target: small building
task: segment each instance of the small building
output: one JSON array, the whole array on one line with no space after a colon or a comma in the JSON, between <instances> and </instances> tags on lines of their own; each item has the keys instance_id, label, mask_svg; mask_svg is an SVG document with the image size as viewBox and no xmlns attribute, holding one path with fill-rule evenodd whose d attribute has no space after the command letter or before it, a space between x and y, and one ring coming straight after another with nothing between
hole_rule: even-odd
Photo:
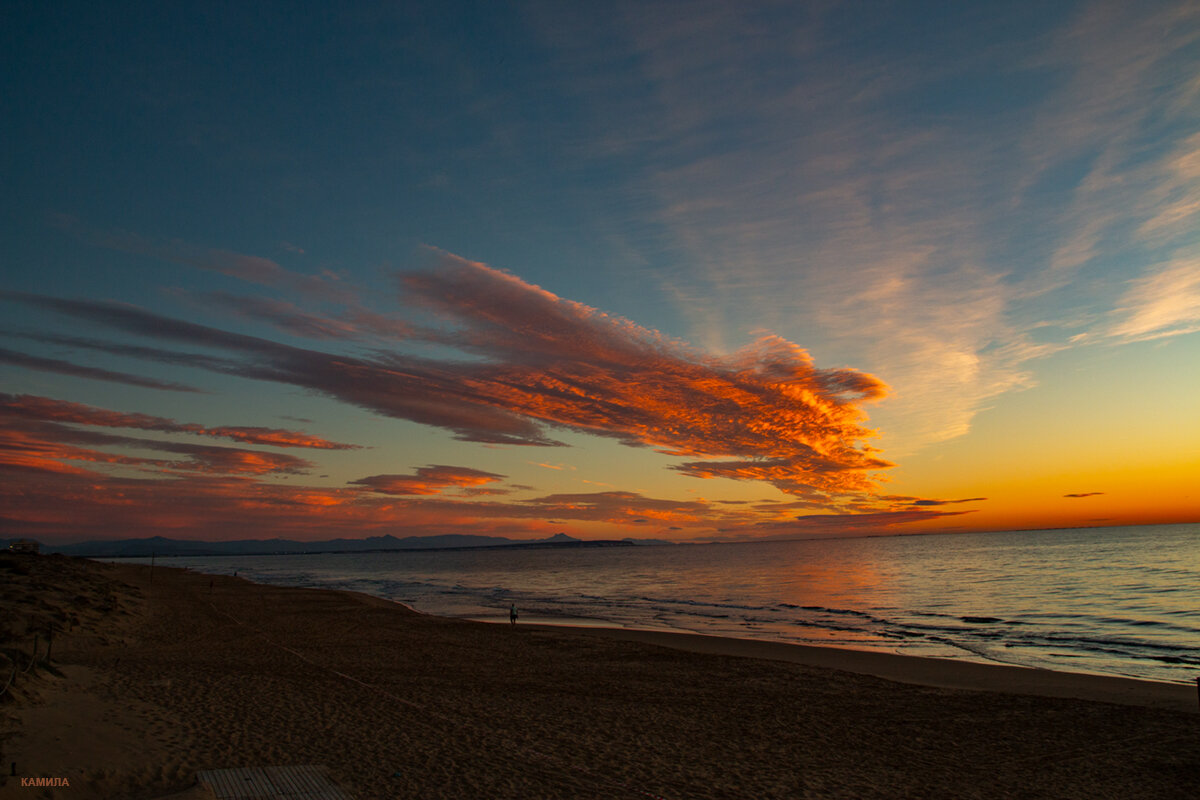
<instances>
[{"instance_id":1,"label":"small building","mask_svg":"<svg viewBox=\"0 0 1200 800\"><path fill-rule=\"evenodd\" d=\"M34 540L28 539L19 539L10 543L9 548L10 552L18 553L37 554L40 550L40 543Z\"/></svg>"}]
</instances>

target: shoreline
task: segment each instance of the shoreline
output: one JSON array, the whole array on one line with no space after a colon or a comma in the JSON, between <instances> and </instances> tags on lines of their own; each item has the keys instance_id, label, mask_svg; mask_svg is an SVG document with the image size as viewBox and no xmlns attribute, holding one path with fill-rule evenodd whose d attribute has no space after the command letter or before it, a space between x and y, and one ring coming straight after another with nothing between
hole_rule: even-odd
<instances>
[{"instance_id":1,"label":"shoreline","mask_svg":"<svg viewBox=\"0 0 1200 800\"><path fill-rule=\"evenodd\" d=\"M727 593L695 571L710 562L708 556L683 559L688 576L671 582L668 591L655 591L653 584L676 559L669 553L646 562L636 553L615 561L571 558L556 581L538 579L536 570L559 559L505 562L490 576L490 558L376 561L369 559L327 562L302 556L271 559L182 559L216 575L241 566L246 577L276 584L351 589L387 596L396 592L429 613L473 620L507 615L508 601L514 600L522 612L522 622L670 630L720 636L854 649L1193 686L1200 669L1195 653L1195 626L1180 585L1164 584L1161 599L1143 605L1131 598L1094 588L1070 603L1036 601L1036 589L1050 590L1041 578L1009 597L987 597L957 590L945 596L938 582L908 585L909 595L888 600L889 589L863 586L848 594L839 589L792 586L783 575L780 587L747 584ZM627 581L619 574L625 563L642 565L637 581ZM577 576L576 569L597 570L597 582ZM800 551L780 550L780 556L800 557ZM987 573L1002 581L1005 568ZM510 566L521 574L502 577ZM1006 549L1015 545L1007 539L1000 542Z\"/></svg>"},{"instance_id":2,"label":"shoreline","mask_svg":"<svg viewBox=\"0 0 1200 800\"><path fill-rule=\"evenodd\" d=\"M658 631L520 624L515 627L414 612L398 602L352 590L285 587L173 568L79 562L51 556L4 565L17 592L0 602L0 619L29 619L10 644L25 653L44 620L66 618L55 641L53 669L34 669L0 713L0 743L14 776L0 776L0 798L21 792L20 777L69 777L70 788L50 788L42 800L94 797L118 800L198 800L194 776L204 770L281 765L326 765L333 779L358 800L422 797L510 800L605 800L646 795L678 800L723 800L730 797L795 798L1010 797L1095 800L1099 785L1112 797L1200 797L1195 707L1152 696L1165 688L1173 696L1189 687L841 649Z\"/></svg>"},{"instance_id":3,"label":"shoreline","mask_svg":"<svg viewBox=\"0 0 1200 800\"><path fill-rule=\"evenodd\" d=\"M1012 665L899 654L837 647L729 637L698 633L595 626L581 626L528 623L525 628L586 635L637 642L691 652L785 662L876 677L901 683L938 688L1085 700L1200 713L1200 692L1195 685L1113 676L1042 669Z\"/></svg>"},{"instance_id":4,"label":"shoreline","mask_svg":"<svg viewBox=\"0 0 1200 800\"><path fill-rule=\"evenodd\" d=\"M518 622L516 628L556 634L590 636L652 645L693 653L775 661L875 677L906 684L935 688L1103 702L1200 714L1200 673L1196 685L1111 675L1053 670L1000 663L939 658L842 647L734 637L675 630L618 627L603 623L555 623L538 616L538 621ZM341 593L367 602L394 605L429 619L473 623L504 628L510 625L505 618L451 617L421 611L404 602L354 590L314 589ZM243 579L255 586L273 586Z\"/></svg>"},{"instance_id":5,"label":"shoreline","mask_svg":"<svg viewBox=\"0 0 1200 800\"><path fill-rule=\"evenodd\" d=\"M943 689L1098 702L1200 714L1200 673L1192 684L1092 673L1073 672L999 663L940 658L843 647L735 637L676 630L618 627L607 624L537 622L519 622L517 628L561 635L578 635L645 644L691 653L787 663L878 678L904 684ZM354 590L283 586L252 581L246 578L222 576L256 586L336 593L370 605L401 608L408 612L431 620L505 627L509 624L504 618L452 617L421 611L406 602ZM182 571L205 575L187 568Z\"/></svg>"},{"instance_id":6,"label":"shoreline","mask_svg":"<svg viewBox=\"0 0 1200 800\"><path fill-rule=\"evenodd\" d=\"M670 648L687 652L784 662L881 678L901 683L938 688L1085 700L1195 713L1200 713L1200 671L1195 684L1095 673L1076 672L993 662L893 653L875 650L736 637L685 631L614 626L606 622L548 622L546 617L536 617L537 621L518 622L518 628L554 633L587 635ZM421 611L406 602L354 590L289 587L280 584L260 583L239 577L250 585L336 592L371 602L393 605L430 619L507 626L506 618L456 617Z\"/></svg>"}]
</instances>

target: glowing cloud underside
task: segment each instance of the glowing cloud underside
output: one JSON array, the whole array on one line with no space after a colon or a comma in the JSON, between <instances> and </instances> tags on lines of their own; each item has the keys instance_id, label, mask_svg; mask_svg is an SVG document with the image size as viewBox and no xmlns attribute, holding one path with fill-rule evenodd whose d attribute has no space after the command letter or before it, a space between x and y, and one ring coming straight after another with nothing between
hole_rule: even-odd
<instances>
[{"instance_id":1,"label":"glowing cloud underside","mask_svg":"<svg viewBox=\"0 0 1200 800\"><path fill-rule=\"evenodd\" d=\"M551 446L562 444L547 434L550 427L589 433L691 459L674 467L694 477L765 481L790 493L829 499L872 491L871 471L889 467L864 442L870 435L860 403L882 397L887 389L876 377L851 369L817 369L805 350L778 337L766 336L755 345L725 358L702 353L631 322L564 299L497 269L440 253L434 269L400 276L408 307L438 314L442 324L412 331L411 340L450 346L473 356L474 360L435 360L392 351L350 356L300 348L159 316L131 306L24 295L8 296L121 331L226 351L226 358L139 347L137 355L219 372L301 386L379 413L452 431L459 440L497 444ZM91 346L131 355L130 346L95 343Z\"/></svg>"},{"instance_id":2,"label":"glowing cloud underside","mask_svg":"<svg viewBox=\"0 0 1200 800\"><path fill-rule=\"evenodd\" d=\"M358 445L333 442L311 435L289 430L242 426L221 426L207 427L192 423L180 423L170 419L137 413L116 412L82 404L29 395L18 396L0 393L0 416L107 427L140 429L166 433L182 433L229 439L249 444L336 450L360 449Z\"/></svg>"},{"instance_id":3,"label":"glowing cloud underside","mask_svg":"<svg viewBox=\"0 0 1200 800\"><path fill-rule=\"evenodd\" d=\"M363 486L377 493L396 495L431 495L441 493L444 489L454 487L472 490L489 483L502 480L505 476L470 468L440 465L434 465L417 469L415 474L409 475L388 474L371 476L350 482L354 485Z\"/></svg>"}]
</instances>

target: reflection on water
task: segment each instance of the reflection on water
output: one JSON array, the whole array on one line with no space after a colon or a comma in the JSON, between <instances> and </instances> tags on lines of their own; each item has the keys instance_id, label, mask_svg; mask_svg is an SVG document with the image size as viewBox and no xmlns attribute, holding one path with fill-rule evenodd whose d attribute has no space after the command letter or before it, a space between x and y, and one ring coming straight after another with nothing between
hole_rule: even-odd
<instances>
[{"instance_id":1,"label":"reflection on water","mask_svg":"<svg viewBox=\"0 0 1200 800\"><path fill-rule=\"evenodd\" d=\"M417 552L173 559L169 563L271 583L346 588L395 599L427 613L485 618L515 602L525 618L540 617L886 650L896 652L1118 674L1164 680L1191 681L1199 670L1200 617L1194 604L1200 580L1200 525L1077 530L609 549Z\"/></svg>"}]
</instances>

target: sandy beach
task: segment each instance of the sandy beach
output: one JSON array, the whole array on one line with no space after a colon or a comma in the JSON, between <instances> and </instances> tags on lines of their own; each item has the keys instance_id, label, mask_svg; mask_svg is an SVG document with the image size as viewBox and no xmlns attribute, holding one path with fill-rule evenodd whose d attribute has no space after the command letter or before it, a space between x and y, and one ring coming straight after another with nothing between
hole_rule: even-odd
<instances>
[{"instance_id":1,"label":"sandy beach","mask_svg":"<svg viewBox=\"0 0 1200 800\"><path fill-rule=\"evenodd\" d=\"M0 701L1 798L201 798L193 782L197 769L322 763L355 798L880 798L911 797L1180 798L1200 796L1200 724L1195 687L850 651L653 632L498 625L425 616L379 599L341 592L269 587L175 569L0 555L0 649L20 666L27 665L33 636L56 626L51 663L21 675ZM66 778L70 787L22 787L21 777ZM0 684L7 680L12 662L0 659Z\"/></svg>"}]
</instances>

